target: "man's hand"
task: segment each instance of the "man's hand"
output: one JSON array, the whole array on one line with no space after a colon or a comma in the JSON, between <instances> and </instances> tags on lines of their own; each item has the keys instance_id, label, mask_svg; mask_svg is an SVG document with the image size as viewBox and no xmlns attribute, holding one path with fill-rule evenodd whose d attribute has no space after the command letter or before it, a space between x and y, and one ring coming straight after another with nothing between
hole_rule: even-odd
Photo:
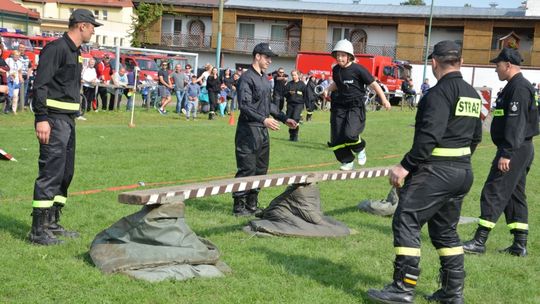
<instances>
[{"instance_id":1,"label":"man's hand","mask_svg":"<svg viewBox=\"0 0 540 304\"><path fill-rule=\"evenodd\" d=\"M386 110L390 110L391 109L391 105L388 100L386 100L386 99L382 101L382 105Z\"/></svg>"},{"instance_id":2,"label":"man's hand","mask_svg":"<svg viewBox=\"0 0 540 304\"><path fill-rule=\"evenodd\" d=\"M263 122L264 126L274 131L279 130L279 122L276 120L272 118L266 118Z\"/></svg>"},{"instance_id":3,"label":"man's hand","mask_svg":"<svg viewBox=\"0 0 540 304\"><path fill-rule=\"evenodd\" d=\"M507 172L510 170L510 162L511 160L507 158L501 157L500 156L498 163L498 169L501 171L506 173Z\"/></svg>"},{"instance_id":4,"label":"man's hand","mask_svg":"<svg viewBox=\"0 0 540 304\"><path fill-rule=\"evenodd\" d=\"M290 118L286 120L285 124L291 129L296 129L298 125L296 121L292 119L290 119Z\"/></svg>"},{"instance_id":5,"label":"man's hand","mask_svg":"<svg viewBox=\"0 0 540 304\"><path fill-rule=\"evenodd\" d=\"M50 125L48 121L41 121L36 124L36 135L38 139L41 144L48 144L49 142L50 132L51 130Z\"/></svg>"},{"instance_id":6,"label":"man's hand","mask_svg":"<svg viewBox=\"0 0 540 304\"><path fill-rule=\"evenodd\" d=\"M397 188L401 188L401 186L405 177L409 174L409 171L404 168L399 164L392 168L390 172L389 183L393 186Z\"/></svg>"}]
</instances>

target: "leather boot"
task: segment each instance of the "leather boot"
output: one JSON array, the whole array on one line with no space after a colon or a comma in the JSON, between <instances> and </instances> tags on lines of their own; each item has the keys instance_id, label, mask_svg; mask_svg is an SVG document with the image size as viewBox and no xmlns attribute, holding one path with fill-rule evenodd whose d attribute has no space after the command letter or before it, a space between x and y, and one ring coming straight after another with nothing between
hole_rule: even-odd
<instances>
[{"instance_id":1,"label":"leather boot","mask_svg":"<svg viewBox=\"0 0 540 304\"><path fill-rule=\"evenodd\" d=\"M514 240L512 245L505 249L499 251L499 252L504 253L510 254L516 256L523 257L527 255L527 248L526 250L527 242L527 234L528 233L519 231L517 232L512 232L514 235Z\"/></svg>"},{"instance_id":2,"label":"leather boot","mask_svg":"<svg viewBox=\"0 0 540 304\"><path fill-rule=\"evenodd\" d=\"M48 216L47 229L51 232L56 236L61 236L71 238L78 238L80 234L76 231L72 231L66 230L63 226L59 224L61 212L61 210L65 205L55 202L53 206L50 209Z\"/></svg>"},{"instance_id":3,"label":"leather boot","mask_svg":"<svg viewBox=\"0 0 540 304\"><path fill-rule=\"evenodd\" d=\"M214 111L210 111L208 115L208 120L214 120L215 118L215 113Z\"/></svg>"},{"instance_id":4,"label":"leather boot","mask_svg":"<svg viewBox=\"0 0 540 304\"><path fill-rule=\"evenodd\" d=\"M43 245L54 245L63 243L63 241L57 239L51 232L47 230L45 225L48 219L49 208L33 208L32 217L32 225L30 234L28 236L29 241L34 244Z\"/></svg>"},{"instance_id":5,"label":"leather boot","mask_svg":"<svg viewBox=\"0 0 540 304\"><path fill-rule=\"evenodd\" d=\"M481 226L479 226L476 231L473 239L463 243L463 246L464 252L468 253L477 254L484 254L486 250L485 244L487 240L490 230L491 229Z\"/></svg>"},{"instance_id":6,"label":"leather boot","mask_svg":"<svg viewBox=\"0 0 540 304\"><path fill-rule=\"evenodd\" d=\"M308 113L306 117L306 121L311 121L312 119L312 114L310 113Z\"/></svg>"},{"instance_id":7,"label":"leather boot","mask_svg":"<svg viewBox=\"0 0 540 304\"><path fill-rule=\"evenodd\" d=\"M414 303L414 292L420 271L420 269L409 266L404 266L398 269L395 265L393 280L393 282L387 285L381 290L376 290L372 289L368 290L367 294L369 298L379 303L388 303L392 304L397 303Z\"/></svg>"},{"instance_id":8,"label":"leather boot","mask_svg":"<svg viewBox=\"0 0 540 304\"><path fill-rule=\"evenodd\" d=\"M449 304L460 304L464 303L463 295L463 291L465 276L465 271L460 271L440 269L440 277L441 288L431 295L425 297L427 301Z\"/></svg>"},{"instance_id":9,"label":"leather boot","mask_svg":"<svg viewBox=\"0 0 540 304\"><path fill-rule=\"evenodd\" d=\"M236 216L249 216L252 214L248 211L247 211L245 207L247 198L246 196L242 196L238 197L234 197L233 210L233 215Z\"/></svg>"},{"instance_id":10,"label":"leather boot","mask_svg":"<svg viewBox=\"0 0 540 304\"><path fill-rule=\"evenodd\" d=\"M250 192L247 197L246 205L246 209L249 213L258 217L262 212L262 211L263 210L258 207L258 192Z\"/></svg>"}]
</instances>

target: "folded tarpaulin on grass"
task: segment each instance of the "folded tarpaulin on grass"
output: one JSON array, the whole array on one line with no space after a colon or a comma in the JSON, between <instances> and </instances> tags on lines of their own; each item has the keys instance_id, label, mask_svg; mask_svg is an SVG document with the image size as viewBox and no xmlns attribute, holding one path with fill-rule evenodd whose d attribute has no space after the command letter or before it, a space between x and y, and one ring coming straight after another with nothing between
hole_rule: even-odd
<instances>
[{"instance_id":1,"label":"folded tarpaulin on grass","mask_svg":"<svg viewBox=\"0 0 540 304\"><path fill-rule=\"evenodd\" d=\"M5 160L13 161L17 161L14 157L2 149L0 149L0 159Z\"/></svg>"},{"instance_id":2,"label":"folded tarpaulin on grass","mask_svg":"<svg viewBox=\"0 0 540 304\"><path fill-rule=\"evenodd\" d=\"M220 253L216 246L209 241L198 237L187 225L184 218L184 203L179 203L160 205L146 205L138 212L123 218L119 221L97 235L91 245L90 255L95 265L106 273L123 273L132 277L149 281L176 280L184 280L197 277L219 277L231 271L227 265L219 260Z\"/></svg>"},{"instance_id":3,"label":"folded tarpaulin on grass","mask_svg":"<svg viewBox=\"0 0 540 304\"><path fill-rule=\"evenodd\" d=\"M288 236L311 237L337 237L350 235L352 233L346 225L328 216L324 215L321 208L320 195L318 187L312 184L306 185L295 184L289 186L282 194L275 198L263 212L260 219L251 221L245 230L249 232L260 232L266 234Z\"/></svg>"}]
</instances>

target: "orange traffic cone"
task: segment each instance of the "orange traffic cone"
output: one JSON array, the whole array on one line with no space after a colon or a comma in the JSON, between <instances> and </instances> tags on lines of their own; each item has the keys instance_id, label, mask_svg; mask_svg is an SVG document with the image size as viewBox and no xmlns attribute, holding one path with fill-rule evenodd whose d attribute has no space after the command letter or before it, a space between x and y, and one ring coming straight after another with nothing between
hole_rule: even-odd
<instances>
[{"instance_id":1,"label":"orange traffic cone","mask_svg":"<svg viewBox=\"0 0 540 304\"><path fill-rule=\"evenodd\" d=\"M236 124L235 123L234 112L232 111L229 113L231 114L229 120L228 124L232 126Z\"/></svg>"}]
</instances>

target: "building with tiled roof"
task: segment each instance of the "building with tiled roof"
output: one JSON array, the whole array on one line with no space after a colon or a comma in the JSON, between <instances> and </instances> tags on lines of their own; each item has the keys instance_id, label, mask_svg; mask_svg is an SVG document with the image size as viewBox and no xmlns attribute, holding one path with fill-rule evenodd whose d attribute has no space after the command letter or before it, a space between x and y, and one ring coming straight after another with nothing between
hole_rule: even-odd
<instances>
[{"instance_id":1,"label":"building with tiled roof","mask_svg":"<svg viewBox=\"0 0 540 304\"><path fill-rule=\"evenodd\" d=\"M25 33L32 32L40 27L40 14L35 11L25 7L15 1L9 0L0 0L0 28L11 31L16 31Z\"/></svg>"}]
</instances>

